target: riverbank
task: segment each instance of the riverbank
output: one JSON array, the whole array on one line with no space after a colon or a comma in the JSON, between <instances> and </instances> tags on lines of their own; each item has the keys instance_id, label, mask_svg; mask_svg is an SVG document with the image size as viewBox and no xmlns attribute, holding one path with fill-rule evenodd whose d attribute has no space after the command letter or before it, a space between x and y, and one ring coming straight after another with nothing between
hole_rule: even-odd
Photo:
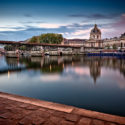
<instances>
[{"instance_id":1,"label":"riverbank","mask_svg":"<svg viewBox=\"0 0 125 125\"><path fill-rule=\"evenodd\" d=\"M121 125L125 125L125 117L123 117L101 113L93 111L82 109L76 107L64 105L46 101L43 101L36 99L20 96L6 93L0 92L0 125L17 125L15 124L28 125L34 124L36 125L40 124L47 125Z\"/></svg>"}]
</instances>

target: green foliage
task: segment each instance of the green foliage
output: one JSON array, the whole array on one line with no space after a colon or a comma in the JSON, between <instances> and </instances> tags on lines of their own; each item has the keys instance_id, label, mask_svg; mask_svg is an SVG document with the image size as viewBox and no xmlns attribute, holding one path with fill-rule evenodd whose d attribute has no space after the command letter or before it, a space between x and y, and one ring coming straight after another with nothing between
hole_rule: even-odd
<instances>
[{"instance_id":1,"label":"green foliage","mask_svg":"<svg viewBox=\"0 0 125 125\"><path fill-rule=\"evenodd\" d=\"M117 48L116 44L113 44L113 49L117 49Z\"/></svg>"},{"instance_id":2,"label":"green foliage","mask_svg":"<svg viewBox=\"0 0 125 125\"><path fill-rule=\"evenodd\" d=\"M109 49L110 49L109 43L107 46L106 44L106 48Z\"/></svg>"},{"instance_id":3,"label":"green foliage","mask_svg":"<svg viewBox=\"0 0 125 125\"><path fill-rule=\"evenodd\" d=\"M15 51L15 48L11 45L7 45L3 47L5 48L4 49L7 51Z\"/></svg>"},{"instance_id":4,"label":"green foliage","mask_svg":"<svg viewBox=\"0 0 125 125\"><path fill-rule=\"evenodd\" d=\"M48 33L46 34L42 34L40 37L40 43L44 43L55 44L60 44L63 40L63 38L61 34Z\"/></svg>"},{"instance_id":5,"label":"green foliage","mask_svg":"<svg viewBox=\"0 0 125 125\"><path fill-rule=\"evenodd\" d=\"M22 51L26 50L26 46L24 45L23 45L19 47L19 50L24 50Z\"/></svg>"},{"instance_id":6,"label":"green foliage","mask_svg":"<svg viewBox=\"0 0 125 125\"><path fill-rule=\"evenodd\" d=\"M38 36L34 36L28 41L31 43L39 43L39 37Z\"/></svg>"},{"instance_id":7,"label":"green foliage","mask_svg":"<svg viewBox=\"0 0 125 125\"><path fill-rule=\"evenodd\" d=\"M42 35L35 37L37 36L32 37L29 42L32 43L42 43L55 44L61 44L61 43L63 40L63 36L61 34L49 33L45 33L47 34L42 34Z\"/></svg>"}]
</instances>

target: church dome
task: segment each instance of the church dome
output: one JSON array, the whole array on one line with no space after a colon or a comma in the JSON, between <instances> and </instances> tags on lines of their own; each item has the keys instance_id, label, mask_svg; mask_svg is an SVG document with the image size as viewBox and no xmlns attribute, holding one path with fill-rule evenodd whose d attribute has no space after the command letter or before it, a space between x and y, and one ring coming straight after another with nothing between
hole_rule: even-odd
<instances>
[{"instance_id":1,"label":"church dome","mask_svg":"<svg viewBox=\"0 0 125 125\"><path fill-rule=\"evenodd\" d=\"M94 27L91 31L90 34L90 39L93 40L101 40L101 30L97 27L96 23Z\"/></svg>"},{"instance_id":2,"label":"church dome","mask_svg":"<svg viewBox=\"0 0 125 125\"><path fill-rule=\"evenodd\" d=\"M94 27L91 31L91 33L97 34L101 34L101 32L99 28L98 28L96 24L95 25Z\"/></svg>"}]
</instances>

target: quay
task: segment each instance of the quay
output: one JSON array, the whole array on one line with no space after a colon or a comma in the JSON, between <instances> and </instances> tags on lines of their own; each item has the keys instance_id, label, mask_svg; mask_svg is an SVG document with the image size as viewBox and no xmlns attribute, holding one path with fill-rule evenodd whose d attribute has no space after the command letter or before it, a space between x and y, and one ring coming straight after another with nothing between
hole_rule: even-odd
<instances>
[{"instance_id":1,"label":"quay","mask_svg":"<svg viewBox=\"0 0 125 125\"><path fill-rule=\"evenodd\" d=\"M2 54L5 54L5 56L10 57L16 57L26 56L37 57L41 57L45 55L55 56L70 55L79 55L96 56L112 56L121 57L125 57L125 50L124 50L121 52L120 52L117 50L107 50L103 48L97 48L99 47L92 48L94 47L89 47L74 45L69 45L53 44L46 44L30 43L26 43L22 41L18 42L10 41L0 41L0 44L3 45L10 45L14 46L11 48L7 48L10 50L0 50L1 55ZM20 50L19 48L23 46L24 48L24 46L26 47L25 50Z\"/></svg>"},{"instance_id":2,"label":"quay","mask_svg":"<svg viewBox=\"0 0 125 125\"><path fill-rule=\"evenodd\" d=\"M0 125L125 125L125 117L122 117L108 114L102 113L97 112L84 109L81 109L76 107L64 105L46 101L25 97L11 94L0 92Z\"/></svg>"}]
</instances>

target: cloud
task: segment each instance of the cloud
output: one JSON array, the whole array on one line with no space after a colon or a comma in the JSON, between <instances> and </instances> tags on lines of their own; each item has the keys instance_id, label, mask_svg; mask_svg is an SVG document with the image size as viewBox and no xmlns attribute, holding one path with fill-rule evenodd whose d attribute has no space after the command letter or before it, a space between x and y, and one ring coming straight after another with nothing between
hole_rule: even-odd
<instances>
[{"instance_id":1,"label":"cloud","mask_svg":"<svg viewBox=\"0 0 125 125\"><path fill-rule=\"evenodd\" d=\"M125 13L123 14L122 14L120 18L117 22L113 23L113 26L119 28L123 28L124 27L125 29Z\"/></svg>"},{"instance_id":2,"label":"cloud","mask_svg":"<svg viewBox=\"0 0 125 125\"><path fill-rule=\"evenodd\" d=\"M30 14L24 14L25 17L32 17L32 15Z\"/></svg>"},{"instance_id":3,"label":"cloud","mask_svg":"<svg viewBox=\"0 0 125 125\"><path fill-rule=\"evenodd\" d=\"M89 39L90 32L94 25L95 24L85 22L71 23L51 23L44 22L41 20L36 20L30 21L30 20L28 21L22 21L18 23L14 26L13 25L0 27L0 35L1 33L0 39L3 40L12 40L16 41L25 40L29 38L30 38L35 35L39 35L45 33L61 33L66 38L70 38L70 39L74 38L85 39ZM118 36L124 32L125 32L125 14L122 14L121 17L116 19L112 21L103 21L105 22L100 21L98 27L101 29L102 33L102 38L109 38L113 37ZM101 18L105 16L95 14L93 16Z\"/></svg>"},{"instance_id":4,"label":"cloud","mask_svg":"<svg viewBox=\"0 0 125 125\"><path fill-rule=\"evenodd\" d=\"M113 22L108 24L107 27L105 24L101 30L103 34L103 36L110 38L114 37L118 37L123 33L125 32L125 14L123 14L120 16L121 17L117 19Z\"/></svg>"},{"instance_id":5,"label":"cloud","mask_svg":"<svg viewBox=\"0 0 125 125\"><path fill-rule=\"evenodd\" d=\"M28 25L37 24L46 23L46 22L39 20L33 20L31 21L20 21L19 23L23 25Z\"/></svg>"},{"instance_id":6,"label":"cloud","mask_svg":"<svg viewBox=\"0 0 125 125\"><path fill-rule=\"evenodd\" d=\"M97 13L93 14L90 15L88 14L89 15L83 14L73 14L68 16L70 17L79 18L77 17L82 18L95 19L108 19L115 18L119 16L118 14L104 14Z\"/></svg>"},{"instance_id":7,"label":"cloud","mask_svg":"<svg viewBox=\"0 0 125 125\"><path fill-rule=\"evenodd\" d=\"M55 24L47 23L42 23L38 25L40 26L38 27L43 28L58 28L64 25L59 24Z\"/></svg>"},{"instance_id":8,"label":"cloud","mask_svg":"<svg viewBox=\"0 0 125 125\"><path fill-rule=\"evenodd\" d=\"M25 28L23 27L0 27L0 31L18 31L25 30Z\"/></svg>"},{"instance_id":9,"label":"cloud","mask_svg":"<svg viewBox=\"0 0 125 125\"><path fill-rule=\"evenodd\" d=\"M90 33L90 29L86 29L88 30L78 30L72 33L72 34L76 36L79 35L89 34Z\"/></svg>"}]
</instances>

